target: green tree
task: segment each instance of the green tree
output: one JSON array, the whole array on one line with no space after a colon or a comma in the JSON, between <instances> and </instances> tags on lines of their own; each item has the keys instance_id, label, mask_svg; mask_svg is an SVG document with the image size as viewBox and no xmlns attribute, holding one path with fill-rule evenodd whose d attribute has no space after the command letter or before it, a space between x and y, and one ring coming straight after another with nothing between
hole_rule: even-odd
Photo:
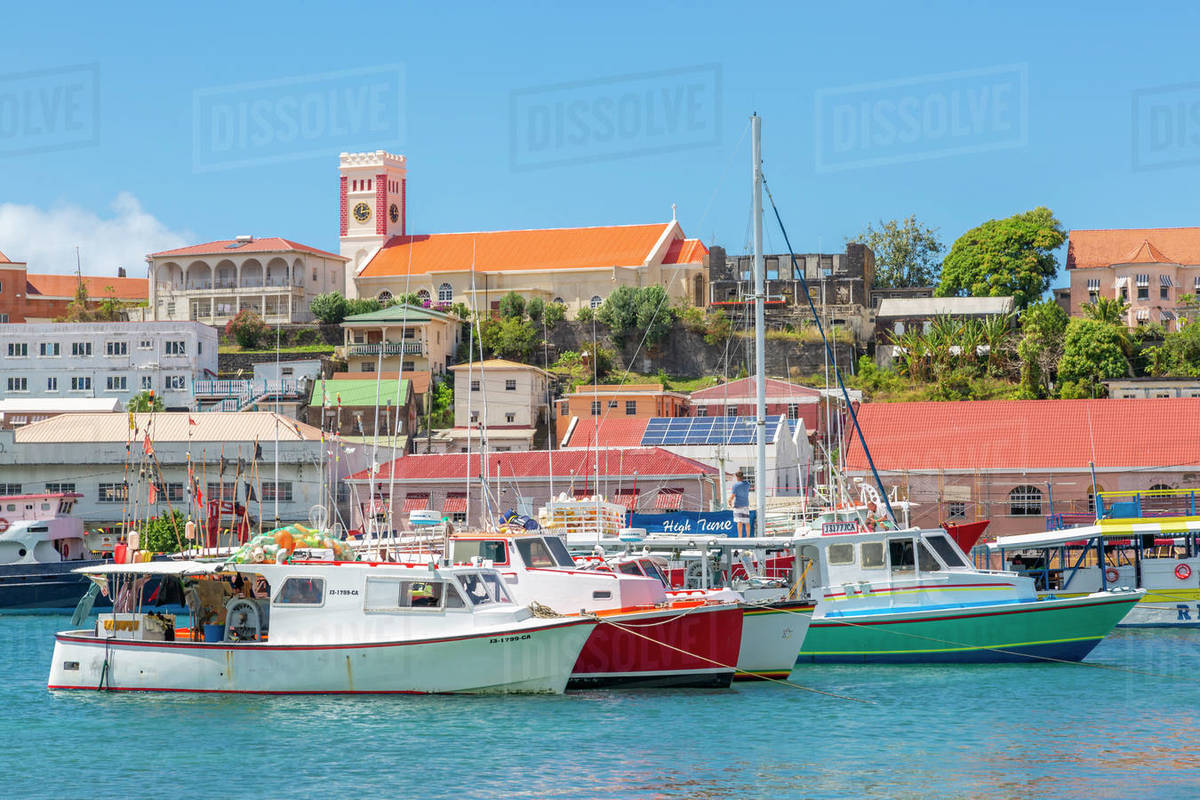
<instances>
[{"instance_id":1,"label":"green tree","mask_svg":"<svg viewBox=\"0 0 1200 800\"><path fill-rule=\"evenodd\" d=\"M592 322L595 317L595 313L590 307L585 305L580 307L576 314L576 321L587 323L588 322Z\"/></svg>"},{"instance_id":2,"label":"green tree","mask_svg":"<svg viewBox=\"0 0 1200 800\"><path fill-rule=\"evenodd\" d=\"M453 423L453 414L454 392L452 382L445 380L439 380L434 383L432 392L431 415L430 413L429 427L433 429L451 427Z\"/></svg>"},{"instance_id":3,"label":"green tree","mask_svg":"<svg viewBox=\"0 0 1200 800\"><path fill-rule=\"evenodd\" d=\"M1117 326L1097 320L1074 318L1068 323L1064 339L1062 356L1058 365L1058 377L1064 383L1060 388L1060 396L1104 396L1105 390L1101 381L1126 376L1129 368L1123 346L1122 333Z\"/></svg>"},{"instance_id":4,"label":"green tree","mask_svg":"<svg viewBox=\"0 0 1200 800\"><path fill-rule=\"evenodd\" d=\"M349 301L338 291L317 295L310 303L310 311L316 319L325 324L340 324L347 315Z\"/></svg>"},{"instance_id":5,"label":"green tree","mask_svg":"<svg viewBox=\"0 0 1200 800\"><path fill-rule=\"evenodd\" d=\"M643 334L647 343L652 346L662 340L669 332L675 320L675 311L668 301L666 290L662 286L654 285L640 288L622 286L613 291L604 302L597 313L596 319L607 326L614 342L623 347L631 336L638 333Z\"/></svg>"},{"instance_id":6,"label":"green tree","mask_svg":"<svg viewBox=\"0 0 1200 800\"><path fill-rule=\"evenodd\" d=\"M164 410L164 405L161 397L153 395L153 392L148 390L139 393L133 396L126 402L126 411L141 413L150 412L159 412Z\"/></svg>"},{"instance_id":7,"label":"green tree","mask_svg":"<svg viewBox=\"0 0 1200 800\"><path fill-rule=\"evenodd\" d=\"M374 312L379 310L383 307L378 300L374 298L356 298L347 300L347 306L345 316L348 317Z\"/></svg>"},{"instance_id":8,"label":"green tree","mask_svg":"<svg viewBox=\"0 0 1200 800\"><path fill-rule=\"evenodd\" d=\"M232 336L240 347L247 350L254 349L262 338L267 334L268 327L261 317L251 309L242 309L237 315L226 323L225 330L226 335Z\"/></svg>"},{"instance_id":9,"label":"green tree","mask_svg":"<svg viewBox=\"0 0 1200 800\"><path fill-rule=\"evenodd\" d=\"M546 305L544 311L544 321L547 328L552 329L566 318L566 306L561 303L553 302Z\"/></svg>"},{"instance_id":10,"label":"green tree","mask_svg":"<svg viewBox=\"0 0 1200 800\"><path fill-rule=\"evenodd\" d=\"M1065 311L1053 300L1045 300L1028 306L1020 316L1022 337L1016 350L1021 364L1020 380L1022 396L1029 399L1049 397L1052 393L1056 368L1062 356L1064 338L1069 319Z\"/></svg>"},{"instance_id":11,"label":"green tree","mask_svg":"<svg viewBox=\"0 0 1200 800\"><path fill-rule=\"evenodd\" d=\"M706 326L704 336L705 343L710 346L714 346L725 343L732 331L732 324L728 316L723 309L718 308L706 311Z\"/></svg>"},{"instance_id":12,"label":"green tree","mask_svg":"<svg viewBox=\"0 0 1200 800\"><path fill-rule=\"evenodd\" d=\"M1181 323L1179 330L1167 333L1160 346L1147 348L1146 356L1152 374L1160 376L1193 377L1200 377L1200 322L1187 321Z\"/></svg>"},{"instance_id":13,"label":"green tree","mask_svg":"<svg viewBox=\"0 0 1200 800\"><path fill-rule=\"evenodd\" d=\"M537 331L531 322L525 319L511 318L483 320L480 325L480 336L486 356L525 362L531 358L534 346L538 340Z\"/></svg>"},{"instance_id":14,"label":"green tree","mask_svg":"<svg viewBox=\"0 0 1200 800\"><path fill-rule=\"evenodd\" d=\"M607 297L596 313L596 320L607 326L613 340L618 346L623 347L627 337L638 324L638 290L629 286L619 286Z\"/></svg>"},{"instance_id":15,"label":"green tree","mask_svg":"<svg viewBox=\"0 0 1200 800\"><path fill-rule=\"evenodd\" d=\"M542 324L546 306L545 302L540 298L536 297L529 300L526 307L526 313L531 321L537 325Z\"/></svg>"},{"instance_id":16,"label":"green tree","mask_svg":"<svg viewBox=\"0 0 1200 800\"><path fill-rule=\"evenodd\" d=\"M653 346L662 341L672 330L675 320L675 310L669 303L666 291L662 286L654 285L637 290L637 304L636 325L642 332L648 345Z\"/></svg>"},{"instance_id":17,"label":"green tree","mask_svg":"<svg viewBox=\"0 0 1200 800\"><path fill-rule=\"evenodd\" d=\"M1036 300L1047 290L1059 266L1053 251L1065 241L1066 235L1062 225L1047 207L1038 208L1003 219L988 221L968 231L956 240L942 265L941 280L936 290L938 296L966 295L977 296L1013 296L1017 308L1024 308Z\"/></svg>"},{"instance_id":18,"label":"green tree","mask_svg":"<svg viewBox=\"0 0 1200 800\"><path fill-rule=\"evenodd\" d=\"M875 258L874 287L902 287L929 286L937 282L940 267L938 258L945 248L937 236L937 229L922 224L913 215L901 220L880 221L878 227L869 224L853 241L865 244L873 251Z\"/></svg>"},{"instance_id":19,"label":"green tree","mask_svg":"<svg viewBox=\"0 0 1200 800\"><path fill-rule=\"evenodd\" d=\"M520 320L525 318L526 302L523 296L514 292L509 292L500 299L498 307L500 317L507 320L512 319Z\"/></svg>"},{"instance_id":20,"label":"green tree","mask_svg":"<svg viewBox=\"0 0 1200 800\"><path fill-rule=\"evenodd\" d=\"M1124 316L1129 307L1129 303L1123 298L1114 298L1098 297L1095 303L1085 302L1080 306L1084 317L1115 325L1124 325Z\"/></svg>"},{"instance_id":21,"label":"green tree","mask_svg":"<svg viewBox=\"0 0 1200 800\"><path fill-rule=\"evenodd\" d=\"M186 517L179 509L173 509L170 514L161 515L150 519L142 526L139 537L139 545L141 549L162 553L172 553L188 546L185 536Z\"/></svg>"},{"instance_id":22,"label":"green tree","mask_svg":"<svg viewBox=\"0 0 1200 800\"><path fill-rule=\"evenodd\" d=\"M460 302L454 302L449 309L449 313L458 316L461 320L466 321L470 320L471 316L470 308L464 303Z\"/></svg>"}]
</instances>

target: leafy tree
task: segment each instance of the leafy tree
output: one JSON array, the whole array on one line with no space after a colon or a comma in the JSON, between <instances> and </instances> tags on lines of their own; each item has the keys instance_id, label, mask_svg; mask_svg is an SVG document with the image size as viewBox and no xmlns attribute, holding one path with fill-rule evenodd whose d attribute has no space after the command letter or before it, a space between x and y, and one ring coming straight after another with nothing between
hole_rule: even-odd
<instances>
[{"instance_id":1,"label":"leafy tree","mask_svg":"<svg viewBox=\"0 0 1200 800\"><path fill-rule=\"evenodd\" d=\"M94 314L96 319L102 321L117 321L125 318L125 304L120 301L116 296L116 289L109 285L105 287L106 297L100 301L99 305Z\"/></svg>"},{"instance_id":2,"label":"leafy tree","mask_svg":"<svg viewBox=\"0 0 1200 800\"><path fill-rule=\"evenodd\" d=\"M449 313L458 316L461 320L466 321L471 318L471 312L469 307L465 303L459 302L454 302L449 309Z\"/></svg>"},{"instance_id":3,"label":"leafy tree","mask_svg":"<svg viewBox=\"0 0 1200 800\"><path fill-rule=\"evenodd\" d=\"M349 302L341 293L337 291L318 295L310 302L310 311L316 319L325 324L337 324L342 322L347 315Z\"/></svg>"},{"instance_id":4,"label":"leafy tree","mask_svg":"<svg viewBox=\"0 0 1200 800\"><path fill-rule=\"evenodd\" d=\"M520 320L525 318L526 302L524 297L514 292L509 292L500 299L498 307L500 317L507 320L512 319Z\"/></svg>"},{"instance_id":5,"label":"leafy tree","mask_svg":"<svg viewBox=\"0 0 1200 800\"><path fill-rule=\"evenodd\" d=\"M595 349L595 364L592 363L592 355L575 351L563 351L555 362L548 370L561 377L571 389L581 384L589 384L595 379L603 383L612 372L615 360L615 354L607 348L599 346Z\"/></svg>"},{"instance_id":6,"label":"leafy tree","mask_svg":"<svg viewBox=\"0 0 1200 800\"><path fill-rule=\"evenodd\" d=\"M1182 323L1178 331L1166 333L1160 346L1146 348L1145 354L1151 374L1158 376L1200 377L1200 322L1188 321Z\"/></svg>"},{"instance_id":7,"label":"leafy tree","mask_svg":"<svg viewBox=\"0 0 1200 800\"><path fill-rule=\"evenodd\" d=\"M186 517L179 509L173 509L170 514L161 515L150 519L142 526L139 537L141 549L162 553L169 553L178 552L183 547L187 547L188 543L185 538Z\"/></svg>"},{"instance_id":8,"label":"leafy tree","mask_svg":"<svg viewBox=\"0 0 1200 800\"><path fill-rule=\"evenodd\" d=\"M380 310L382 306L378 300L374 298L356 298L347 300L347 307L345 316L348 317L369 313Z\"/></svg>"},{"instance_id":9,"label":"leafy tree","mask_svg":"<svg viewBox=\"0 0 1200 800\"><path fill-rule=\"evenodd\" d=\"M225 330L226 335L232 336L239 346L247 350L255 348L268 331L268 326L258 314L250 309L242 309L237 315L226 323Z\"/></svg>"},{"instance_id":10,"label":"leafy tree","mask_svg":"<svg viewBox=\"0 0 1200 800\"><path fill-rule=\"evenodd\" d=\"M641 332L650 346L657 344L670 332L675 319L675 309L669 304L666 291L661 285L637 288L620 286L610 294L598 311L596 318L609 327L613 341L623 347L632 333Z\"/></svg>"},{"instance_id":11,"label":"leafy tree","mask_svg":"<svg viewBox=\"0 0 1200 800\"><path fill-rule=\"evenodd\" d=\"M592 321L595 317L594 311L588 306L581 306L577 312L576 317L577 321L586 323Z\"/></svg>"},{"instance_id":12,"label":"leafy tree","mask_svg":"<svg viewBox=\"0 0 1200 800\"><path fill-rule=\"evenodd\" d=\"M445 428L453 425L453 415L454 393L452 382L445 380L435 381L432 391L431 411L429 424L429 428Z\"/></svg>"},{"instance_id":13,"label":"leafy tree","mask_svg":"<svg viewBox=\"0 0 1200 800\"><path fill-rule=\"evenodd\" d=\"M704 335L704 340L706 344L713 346L724 343L728 338L732 330L732 324L728 316L723 309L717 308L706 312L706 327Z\"/></svg>"},{"instance_id":14,"label":"leafy tree","mask_svg":"<svg viewBox=\"0 0 1200 800\"><path fill-rule=\"evenodd\" d=\"M944 246L937 236L937 229L922 224L912 215L903 220L880 221L878 228L870 224L853 241L864 243L873 251L875 259L874 287L908 287L933 285L937 281L940 267L938 257L944 250Z\"/></svg>"},{"instance_id":15,"label":"leafy tree","mask_svg":"<svg viewBox=\"0 0 1200 800\"><path fill-rule=\"evenodd\" d=\"M1129 307L1129 303L1123 298L1114 298L1098 297L1095 303L1086 302L1081 305L1081 310L1086 318L1116 325L1124 325L1124 316Z\"/></svg>"},{"instance_id":16,"label":"leafy tree","mask_svg":"<svg viewBox=\"0 0 1200 800\"><path fill-rule=\"evenodd\" d=\"M1016 350L1021 364L1020 383L1023 397L1030 399L1049 397L1052 391L1056 368L1062 355L1064 338L1069 319L1065 311L1053 300L1044 300L1027 307L1021 316L1022 337Z\"/></svg>"},{"instance_id":17,"label":"leafy tree","mask_svg":"<svg viewBox=\"0 0 1200 800\"><path fill-rule=\"evenodd\" d=\"M637 319L637 326L643 333L647 344L653 346L662 341L670 332L674 326L675 318L675 309L670 305L665 288L659 285L652 285L638 290Z\"/></svg>"},{"instance_id":18,"label":"leafy tree","mask_svg":"<svg viewBox=\"0 0 1200 800\"><path fill-rule=\"evenodd\" d=\"M1062 355L1058 365L1058 375L1063 384L1060 388L1060 396L1104 396L1105 390L1101 381L1127 375L1129 368L1122 342L1122 333L1117 326L1097 320L1076 318L1067 323Z\"/></svg>"},{"instance_id":19,"label":"leafy tree","mask_svg":"<svg viewBox=\"0 0 1200 800\"><path fill-rule=\"evenodd\" d=\"M524 362L531 358L534 346L537 341L537 331L530 321L520 318L492 318L480 322L480 338L486 356L501 358Z\"/></svg>"},{"instance_id":20,"label":"leafy tree","mask_svg":"<svg viewBox=\"0 0 1200 800\"><path fill-rule=\"evenodd\" d=\"M618 286L605 300L596 313L596 320L604 324L609 328L613 341L619 346L624 346L625 339L638 324L638 290L629 286Z\"/></svg>"},{"instance_id":21,"label":"leafy tree","mask_svg":"<svg viewBox=\"0 0 1200 800\"><path fill-rule=\"evenodd\" d=\"M413 306L419 308L429 306L429 302L416 293L394 295L390 300L385 303L381 304L381 308L390 307L401 304Z\"/></svg>"},{"instance_id":22,"label":"leafy tree","mask_svg":"<svg viewBox=\"0 0 1200 800\"><path fill-rule=\"evenodd\" d=\"M536 324L541 324L544 316L546 306L545 302L540 298L537 297L530 299L526 307L526 312L530 320Z\"/></svg>"},{"instance_id":23,"label":"leafy tree","mask_svg":"<svg viewBox=\"0 0 1200 800\"><path fill-rule=\"evenodd\" d=\"M135 395L128 400L126 404L126 411L141 413L150 412L159 412L164 410L164 405L161 397L154 395L152 391L144 391Z\"/></svg>"},{"instance_id":24,"label":"leafy tree","mask_svg":"<svg viewBox=\"0 0 1200 800\"><path fill-rule=\"evenodd\" d=\"M546 304L543 315L545 324L547 328L552 329L559 323L565 319L566 311L566 306L561 303L554 302Z\"/></svg>"},{"instance_id":25,"label":"leafy tree","mask_svg":"<svg viewBox=\"0 0 1200 800\"><path fill-rule=\"evenodd\" d=\"M988 221L968 231L956 240L942 266L941 280L936 290L938 296L964 295L979 296L1013 296L1017 308L1024 308L1037 299L1047 290L1059 266L1053 251L1065 241L1066 235L1061 224L1047 207L1038 208L1004 219Z\"/></svg>"}]
</instances>

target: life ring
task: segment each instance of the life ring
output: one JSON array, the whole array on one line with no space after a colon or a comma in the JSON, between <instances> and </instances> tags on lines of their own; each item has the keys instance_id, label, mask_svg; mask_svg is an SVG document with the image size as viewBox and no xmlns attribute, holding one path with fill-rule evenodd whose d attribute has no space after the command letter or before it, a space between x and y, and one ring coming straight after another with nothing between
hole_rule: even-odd
<instances>
[{"instance_id":1,"label":"life ring","mask_svg":"<svg viewBox=\"0 0 1200 800\"><path fill-rule=\"evenodd\" d=\"M1180 563L1175 567L1174 572L1177 579L1182 580L1186 580L1192 576L1192 568L1187 563Z\"/></svg>"},{"instance_id":2,"label":"life ring","mask_svg":"<svg viewBox=\"0 0 1200 800\"><path fill-rule=\"evenodd\" d=\"M0 533L4 532L8 529L9 525L8 520L4 518L0 518Z\"/></svg>"},{"instance_id":3,"label":"life ring","mask_svg":"<svg viewBox=\"0 0 1200 800\"><path fill-rule=\"evenodd\" d=\"M1106 581L1109 583L1114 583L1120 578L1119 573L1117 569L1111 567L1106 569L1105 573Z\"/></svg>"}]
</instances>

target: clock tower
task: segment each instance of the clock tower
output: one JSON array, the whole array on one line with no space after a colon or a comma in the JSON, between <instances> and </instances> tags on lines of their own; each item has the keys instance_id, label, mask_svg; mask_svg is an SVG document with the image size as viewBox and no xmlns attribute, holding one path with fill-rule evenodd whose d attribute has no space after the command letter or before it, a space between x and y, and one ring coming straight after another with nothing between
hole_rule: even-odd
<instances>
[{"instance_id":1,"label":"clock tower","mask_svg":"<svg viewBox=\"0 0 1200 800\"><path fill-rule=\"evenodd\" d=\"M340 153L340 254L351 260L346 275L346 297L357 297L354 279L389 237L406 234L406 157L377 150L372 153Z\"/></svg>"}]
</instances>

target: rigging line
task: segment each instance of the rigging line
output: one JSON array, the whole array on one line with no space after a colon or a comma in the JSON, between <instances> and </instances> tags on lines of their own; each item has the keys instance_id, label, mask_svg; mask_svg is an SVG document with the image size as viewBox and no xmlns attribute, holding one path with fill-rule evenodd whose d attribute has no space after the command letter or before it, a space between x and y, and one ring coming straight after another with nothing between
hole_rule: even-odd
<instances>
[{"instance_id":1,"label":"rigging line","mask_svg":"<svg viewBox=\"0 0 1200 800\"><path fill-rule=\"evenodd\" d=\"M734 665L728 665L705 656L682 649L640 633L623 624L601 618L592 613L587 613L582 616L594 618L598 623L609 624L629 634L696 659L727 669L732 669L735 673L752 676L759 679L788 686L800 690L839 699L869 705L875 705L874 701L867 700L809 687L784 679L780 679L745 670L740 669Z\"/></svg>"},{"instance_id":2,"label":"rigging line","mask_svg":"<svg viewBox=\"0 0 1200 800\"><path fill-rule=\"evenodd\" d=\"M833 370L862 447L889 515L894 525L899 523L875 465L860 425L857 414L852 405L839 368L833 358L832 351L812 298L808 290L807 280L802 271L798 272L796 258L785 227L764 175L762 183L789 252L793 274L799 274L802 288L826 350L827 355L833 363Z\"/></svg>"}]
</instances>

